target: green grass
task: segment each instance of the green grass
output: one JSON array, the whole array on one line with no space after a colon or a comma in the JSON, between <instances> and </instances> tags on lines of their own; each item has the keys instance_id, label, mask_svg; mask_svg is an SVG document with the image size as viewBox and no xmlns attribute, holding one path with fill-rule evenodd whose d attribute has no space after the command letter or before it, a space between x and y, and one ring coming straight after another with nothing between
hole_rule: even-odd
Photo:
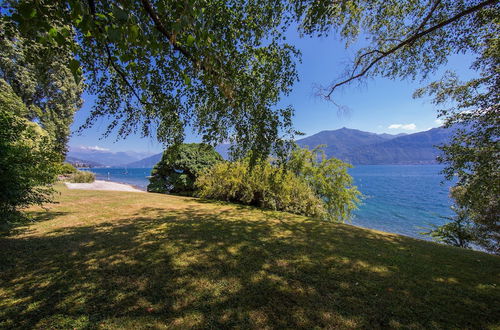
<instances>
[{"instance_id":1,"label":"green grass","mask_svg":"<svg viewBox=\"0 0 500 330\"><path fill-rule=\"evenodd\" d=\"M338 224L324 223L293 215L225 204L207 203L195 199L163 195L117 192L75 191L60 187L59 204L51 205L48 212L34 208L30 212L38 221L7 237L0 238L0 328L97 328L101 329L186 328L379 328L498 328L500 321L500 258L482 253L454 248L400 236Z\"/></svg>"}]
</instances>

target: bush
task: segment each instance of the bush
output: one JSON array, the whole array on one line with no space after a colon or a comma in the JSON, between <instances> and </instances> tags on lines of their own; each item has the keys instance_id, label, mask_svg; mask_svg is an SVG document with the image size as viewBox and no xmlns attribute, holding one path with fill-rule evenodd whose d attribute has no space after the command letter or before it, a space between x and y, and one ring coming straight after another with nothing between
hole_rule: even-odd
<instances>
[{"instance_id":1,"label":"bush","mask_svg":"<svg viewBox=\"0 0 500 330\"><path fill-rule=\"evenodd\" d=\"M78 170L72 165L68 163L64 162L66 163L62 163L59 170L59 174L62 175L69 176L69 175L77 173Z\"/></svg>"},{"instance_id":2,"label":"bush","mask_svg":"<svg viewBox=\"0 0 500 330\"><path fill-rule=\"evenodd\" d=\"M465 192L465 188L460 186L456 186L450 189L450 197L454 199L455 203L451 208L455 214L451 217L444 217L448 222L441 226L431 225L431 229L421 234L431 236L435 241L463 248L472 248L473 245L480 246L493 253L500 254L500 250L497 243L498 236L491 232L491 228L475 222L473 219L473 215L468 207L461 206L460 200L464 197Z\"/></svg>"},{"instance_id":3,"label":"bush","mask_svg":"<svg viewBox=\"0 0 500 330\"><path fill-rule=\"evenodd\" d=\"M85 171L78 171L77 169L77 172L71 175L69 181L73 183L91 183L95 181L95 174L91 172Z\"/></svg>"},{"instance_id":4,"label":"bush","mask_svg":"<svg viewBox=\"0 0 500 330\"><path fill-rule=\"evenodd\" d=\"M0 225L8 225L22 218L20 209L34 204L39 205L50 201L53 191L52 184L56 179L58 172L60 156L54 152L51 137L37 124L20 117L26 110L24 105L16 95L9 89L7 84L0 84L0 142Z\"/></svg>"},{"instance_id":5,"label":"bush","mask_svg":"<svg viewBox=\"0 0 500 330\"><path fill-rule=\"evenodd\" d=\"M303 215L317 217L322 219L342 221L349 218L351 212L357 205L359 193L352 183L352 179L347 173L346 169L348 165L336 159L330 160L322 159L317 162L318 150L310 151L303 149L298 149L291 154L286 163L279 165L268 162L261 162L251 166L250 158L234 162L218 163L196 180L197 195L203 198L233 202Z\"/></svg>"},{"instance_id":6,"label":"bush","mask_svg":"<svg viewBox=\"0 0 500 330\"><path fill-rule=\"evenodd\" d=\"M428 235L437 241L446 244L464 248L471 248L471 243L475 242L475 232L473 224L466 210L453 206L452 209L456 214L452 217L442 217L450 221L445 224L440 226L432 225L431 230L421 233L425 235Z\"/></svg>"},{"instance_id":7,"label":"bush","mask_svg":"<svg viewBox=\"0 0 500 330\"><path fill-rule=\"evenodd\" d=\"M343 221L349 219L359 203L361 195L357 188L353 183L353 179L346 170L352 166L335 158L327 158L320 145L312 150L297 147L292 151L290 156L284 166L306 182L312 188L315 193L324 203L326 219L336 221Z\"/></svg>"},{"instance_id":8,"label":"bush","mask_svg":"<svg viewBox=\"0 0 500 330\"><path fill-rule=\"evenodd\" d=\"M222 158L213 147L205 144L199 144L193 143L191 144L183 144L179 146L174 146L164 151L162 158L158 164L153 168L149 184L147 188L148 192L171 193L185 195L193 195L195 188L194 183L200 174L218 162L222 161Z\"/></svg>"}]
</instances>

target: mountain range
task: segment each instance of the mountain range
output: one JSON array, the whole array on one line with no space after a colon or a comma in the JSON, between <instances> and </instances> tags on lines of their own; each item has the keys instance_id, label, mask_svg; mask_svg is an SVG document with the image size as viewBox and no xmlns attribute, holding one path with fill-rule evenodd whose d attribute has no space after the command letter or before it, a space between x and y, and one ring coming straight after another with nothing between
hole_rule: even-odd
<instances>
[{"instance_id":1,"label":"mountain range","mask_svg":"<svg viewBox=\"0 0 500 330\"><path fill-rule=\"evenodd\" d=\"M307 137L296 141L299 146L311 148L321 144L327 145L324 149L327 157L335 157L355 165L397 164L401 165L408 164L433 164L437 163L436 158L440 152L437 146L447 143L450 139L453 132L453 129L438 128L434 128L427 131L410 134L400 134L396 135L384 134L378 134L360 131L353 129L344 128L336 130L320 132L309 137Z\"/></svg>"},{"instance_id":2,"label":"mountain range","mask_svg":"<svg viewBox=\"0 0 500 330\"><path fill-rule=\"evenodd\" d=\"M124 166L132 162L140 160L151 155L151 153L130 151L126 152L113 152L109 150L95 146L96 147L73 147L68 151L66 159L69 163L75 164L82 163L90 165L92 167L113 167Z\"/></svg>"},{"instance_id":3,"label":"mountain range","mask_svg":"<svg viewBox=\"0 0 500 330\"><path fill-rule=\"evenodd\" d=\"M127 164L127 167L132 168L150 168L157 164L161 159L163 153L159 153L149 157ZM215 147L216 151L225 159L229 159L229 149L230 145L228 144L222 144Z\"/></svg>"},{"instance_id":4,"label":"mountain range","mask_svg":"<svg viewBox=\"0 0 500 330\"><path fill-rule=\"evenodd\" d=\"M297 144L302 147L313 148L319 145L325 145L324 149L327 157L335 157L355 165L398 164L435 164L440 151L436 147L449 141L454 130L441 128L434 128L427 131L410 134L379 134L361 131L355 129L344 128L335 130L323 131L316 134L297 140ZM140 157L141 153L125 152L114 153L102 150L90 150L78 151L73 150L68 153L68 159L71 157L108 166L126 166L132 168L151 168L162 158L162 153ZM227 160L228 152L229 145L223 144L216 147L217 151Z\"/></svg>"}]
</instances>

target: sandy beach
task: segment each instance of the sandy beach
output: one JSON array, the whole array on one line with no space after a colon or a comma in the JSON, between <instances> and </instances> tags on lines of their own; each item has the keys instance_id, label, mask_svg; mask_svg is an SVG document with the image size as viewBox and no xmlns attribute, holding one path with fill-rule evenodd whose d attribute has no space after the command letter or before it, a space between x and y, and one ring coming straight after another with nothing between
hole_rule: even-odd
<instances>
[{"instance_id":1,"label":"sandy beach","mask_svg":"<svg viewBox=\"0 0 500 330\"><path fill-rule=\"evenodd\" d=\"M69 189L92 190L99 190L118 191L137 192L144 193L144 191L135 188L130 185L101 180L97 180L92 183L71 183L67 182L65 183L68 188Z\"/></svg>"}]
</instances>

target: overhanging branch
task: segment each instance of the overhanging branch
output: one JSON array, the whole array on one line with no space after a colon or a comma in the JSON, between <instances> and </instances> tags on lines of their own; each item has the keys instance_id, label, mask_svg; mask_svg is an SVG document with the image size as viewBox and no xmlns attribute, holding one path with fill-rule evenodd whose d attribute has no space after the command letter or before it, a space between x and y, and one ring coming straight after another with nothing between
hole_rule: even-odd
<instances>
[{"instance_id":1,"label":"overhanging branch","mask_svg":"<svg viewBox=\"0 0 500 330\"><path fill-rule=\"evenodd\" d=\"M434 4L429 13L424 19L413 35L386 51L378 50L372 50L359 56L355 64L351 74L347 79L335 84L329 88L329 92L324 97L328 99L330 98L332 93L339 87L346 84L367 74L370 69L381 60L394 53L404 47L412 44L419 39L458 20L487 6L497 3L500 0L490 0L484 1L459 13L458 14L423 31L419 32L426 24L441 1L437 0ZM358 73L357 72L363 58L378 52L380 55L376 57L370 62Z\"/></svg>"},{"instance_id":2,"label":"overhanging branch","mask_svg":"<svg viewBox=\"0 0 500 330\"><path fill-rule=\"evenodd\" d=\"M166 37L173 49L179 52L192 62L197 66L201 64L194 57L191 53L190 53L175 40L175 35L168 31L160 20L159 16L154 9L150 1L148 0L141 0L144 9L153 22L157 30Z\"/></svg>"}]
</instances>

